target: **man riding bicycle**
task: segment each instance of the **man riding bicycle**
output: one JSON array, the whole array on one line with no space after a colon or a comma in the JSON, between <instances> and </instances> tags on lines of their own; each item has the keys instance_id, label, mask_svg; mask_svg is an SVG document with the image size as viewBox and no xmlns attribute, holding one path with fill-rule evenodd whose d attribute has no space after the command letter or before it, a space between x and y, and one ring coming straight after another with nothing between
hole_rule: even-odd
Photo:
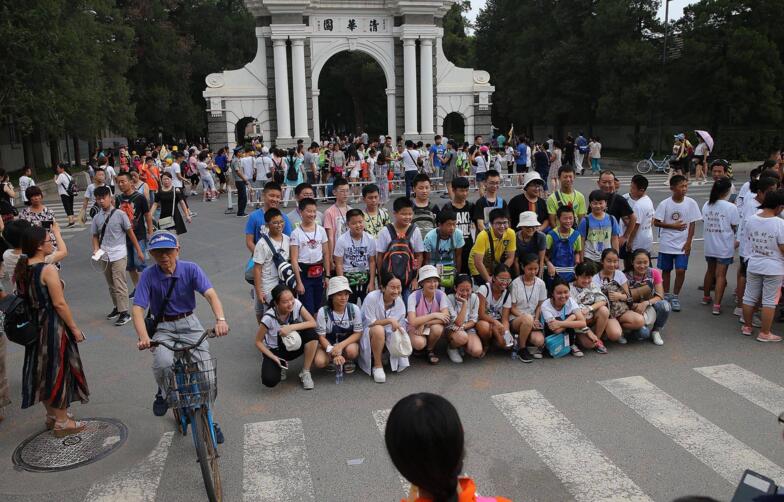
<instances>
[{"instance_id":1,"label":"man riding bicycle","mask_svg":"<svg viewBox=\"0 0 784 502\"><path fill-rule=\"evenodd\" d=\"M196 305L195 292L199 292L208 301L216 318L215 329L216 336L226 336L229 330L221 303L215 290L204 272L196 263L179 260L179 244L176 236L170 232L158 231L149 239L147 248L156 264L145 269L137 285L132 312L134 327L139 338L138 345L139 350L150 348L151 334L154 341L187 344L197 343L205 331L194 312ZM168 405L165 397L168 393L167 382L171 376L175 353L160 344L154 351L153 372L159 388L153 406L155 416L163 416L167 413ZM190 353L193 360L200 362L210 358L207 340ZM155 331L149 334L145 320L145 315L147 308L154 319Z\"/></svg>"}]
</instances>

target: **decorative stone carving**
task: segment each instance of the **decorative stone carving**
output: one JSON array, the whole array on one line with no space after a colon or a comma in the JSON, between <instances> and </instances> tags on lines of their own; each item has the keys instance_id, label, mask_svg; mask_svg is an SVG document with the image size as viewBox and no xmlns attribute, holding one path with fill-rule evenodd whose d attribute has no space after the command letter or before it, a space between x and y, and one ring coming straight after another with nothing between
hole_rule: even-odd
<instances>
[{"instance_id":1,"label":"decorative stone carving","mask_svg":"<svg viewBox=\"0 0 784 502\"><path fill-rule=\"evenodd\" d=\"M214 73L208 75L205 79L207 86L211 88L219 88L225 86L225 81L223 75L219 73Z\"/></svg>"}]
</instances>

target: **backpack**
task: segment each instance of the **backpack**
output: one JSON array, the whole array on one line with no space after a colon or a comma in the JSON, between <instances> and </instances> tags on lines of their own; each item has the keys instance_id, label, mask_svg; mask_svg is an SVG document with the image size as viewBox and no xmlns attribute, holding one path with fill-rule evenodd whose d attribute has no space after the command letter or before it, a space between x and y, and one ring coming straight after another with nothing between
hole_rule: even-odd
<instances>
[{"instance_id":1,"label":"backpack","mask_svg":"<svg viewBox=\"0 0 784 502\"><path fill-rule=\"evenodd\" d=\"M20 345L26 346L36 342L38 339L38 333L37 324L35 321L34 310L24 298L13 294L9 294L0 301L0 324L9 340Z\"/></svg>"},{"instance_id":2,"label":"backpack","mask_svg":"<svg viewBox=\"0 0 784 502\"><path fill-rule=\"evenodd\" d=\"M425 235L436 227L435 222L436 219L433 211L433 207L430 203L425 207L420 207L414 204L414 215L411 223L419 228L423 235Z\"/></svg>"},{"instance_id":3,"label":"backpack","mask_svg":"<svg viewBox=\"0 0 784 502\"><path fill-rule=\"evenodd\" d=\"M414 255L410 243L411 237L417 226L411 224L403 236L399 235L391 223L386 227L391 237L391 240L386 252L383 255L380 265L380 273L388 273L401 280L402 285L405 289L412 282L415 276L414 263Z\"/></svg>"},{"instance_id":4,"label":"backpack","mask_svg":"<svg viewBox=\"0 0 784 502\"><path fill-rule=\"evenodd\" d=\"M557 267L573 267L575 262L574 245L576 241L580 236L579 231L573 231L568 238L564 238L552 229L547 232L553 238L553 244L550 259L553 264Z\"/></svg>"},{"instance_id":5,"label":"backpack","mask_svg":"<svg viewBox=\"0 0 784 502\"><path fill-rule=\"evenodd\" d=\"M286 179L289 181L297 181L299 176L298 170L296 166L296 160L290 156L287 158L288 166L286 174Z\"/></svg>"},{"instance_id":6,"label":"backpack","mask_svg":"<svg viewBox=\"0 0 784 502\"><path fill-rule=\"evenodd\" d=\"M441 289L437 289L435 292L434 301L438 302L439 306L439 309L443 308L442 305L445 297L445 293ZM421 287L414 292L415 296L415 310L417 306L418 307L420 302L422 298L423 293ZM504 298L504 303L506 300L506 295Z\"/></svg>"},{"instance_id":7,"label":"backpack","mask_svg":"<svg viewBox=\"0 0 784 502\"><path fill-rule=\"evenodd\" d=\"M116 201L116 207L126 213L127 216L132 226L136 224L135 215L135 207L134 203L136 199L141 195L137 192L133 192L128 200L122 200L120 195L117 196Z\"/></svg>"}]
</instances>

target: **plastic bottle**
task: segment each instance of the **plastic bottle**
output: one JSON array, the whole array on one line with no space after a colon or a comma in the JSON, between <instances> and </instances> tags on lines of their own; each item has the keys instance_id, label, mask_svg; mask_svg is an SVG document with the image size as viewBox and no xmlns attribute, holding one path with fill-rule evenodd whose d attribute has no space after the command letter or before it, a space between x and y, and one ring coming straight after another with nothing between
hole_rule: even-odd
<instances>
[{"instance_id":1,"label":"plastic bottle","mask_svg":"<svg viewBox=\"0 0 784 502\"><path fill-rule=\"evenodd\" d=\"M514 341L513 344L511 357L513 361L518 359L519 344L518 335L514 334L513 336Z\"/></svg>"},{"instance_id":2,"label":"plastic bottle","mask_svg":"<svg viewBox=\"0 0 784 502\"><path fill-rule=\"evenodd\" d=\"M336 384L341 384L343 381L343 374L344 376L343 369L343 365L337 365L336 364L335 369L336 381L335 379Z\"/></svg>"}]
</instances>

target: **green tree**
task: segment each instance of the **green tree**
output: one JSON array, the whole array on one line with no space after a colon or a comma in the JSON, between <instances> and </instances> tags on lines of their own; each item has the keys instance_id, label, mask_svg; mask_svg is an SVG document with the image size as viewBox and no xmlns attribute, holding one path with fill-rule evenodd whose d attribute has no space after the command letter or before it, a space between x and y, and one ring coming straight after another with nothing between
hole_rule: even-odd
<instances>
[{"instance_id":1,"label":"green tree","mask_svg":"<svg viewBox=\"0 0 784 502\"><path fill-rule=\"evenodd\" d=\"M465 15L470 9L471 5L469 0L463 0L453 5L443 18L443 28L444 32L443 43L443 49L447 59L459 67L472 67L474 62L474 38L468 35L467 31L471 26Z\"/></svg>"}]
</instances>

